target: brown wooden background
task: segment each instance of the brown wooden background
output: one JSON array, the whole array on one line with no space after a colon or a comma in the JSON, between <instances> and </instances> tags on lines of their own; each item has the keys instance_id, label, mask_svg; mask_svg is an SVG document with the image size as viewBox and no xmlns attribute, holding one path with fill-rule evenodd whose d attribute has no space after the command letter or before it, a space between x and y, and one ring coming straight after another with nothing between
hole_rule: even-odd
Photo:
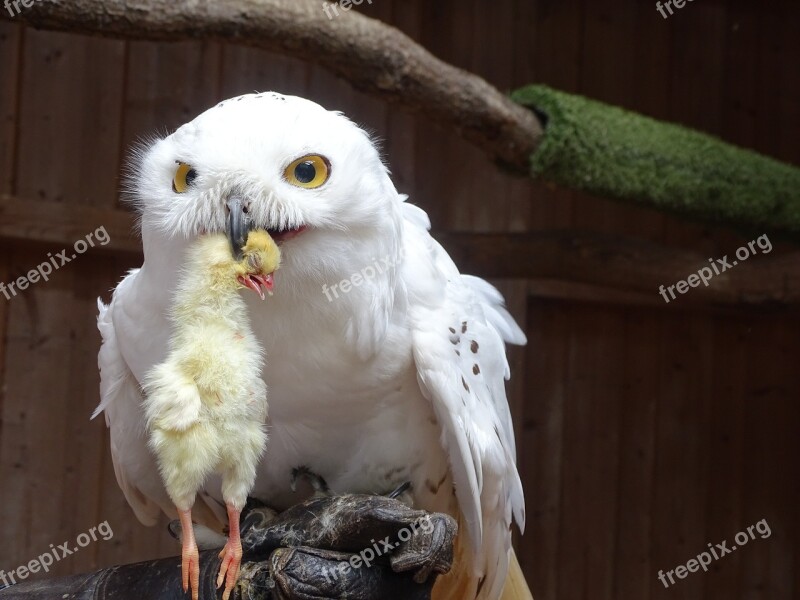
<instances>
[{"instance_id":1,"label":"brown wooden background","mask_svg":"<svg viewBox=\"0 0 800 600\"><path fill-rule=\"evenodd\" d=\"M748 239L719 228L689 224L661 215L501 175L477 150L426 120L365 97L317 68L259 51L209 43L129 43L36 31L5 22L0 23L0 282L12 280L102 224L113 234L110 246L92 250L12 300L0 299L2 389L0 408L0 568L8 571L107 519L115 534L113 540L91 545L55 566L57 574L177 553L163 528L145 529L135 521L114 481L104 424L87 420L97 401L95 305L139 259L118 200L119 175L127 147L140 136L173 128L225 96L266 89L303 95L347 113L381 138L398 188L427 210L465 268L490 277L513 265L516 278L497 281L530 336L528 348L514 350L511 392L530 521L518 551L537 600L701 598L800 599L800 440L800 314L793 306L714 305L697 296L665 306L655 290L631 292L616 278L607 285L575 285L567 269L542 276L537 258L503 248L496 268L467 251L477 233L518 234L572 230L601 232L620 240L647 240L673 253L697 252L703 260L675 274L656 259L638 265L656 282L670 284L703 265L705 258L731 254ZM800 166L800 42L797 1L697 0L664 21L651 1L487 0L375 1L365 12L396 25L445 60L481 75L503 90L538 81L707 131ZM765 517L773 532L713 564L710 574L694 574L666 591L655 577ZM603 282L603 256L594 256L594 280Z\"/></svg>"}]
</instances>

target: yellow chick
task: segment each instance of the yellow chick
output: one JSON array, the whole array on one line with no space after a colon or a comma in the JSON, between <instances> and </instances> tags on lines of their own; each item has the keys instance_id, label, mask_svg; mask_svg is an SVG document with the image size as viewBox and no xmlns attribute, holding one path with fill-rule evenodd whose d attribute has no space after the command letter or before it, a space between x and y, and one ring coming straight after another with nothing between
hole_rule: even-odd
<instances>
[{"instance_id":1,"label":"yellow chick","mask_svg":"<svg viewBox=\"0 0 800 600\"><path fill-rule=\"evenodd\" d=\"M239 531L239 517L255 481L257 465L266 447L265 421L267 413L266 390L261 374L264 363L263 350L252 332L244 300L237 291L245 287L252 289L264 299L264 290L272 294L273 274L280 264L280 250L265 230L250 231L239 259L234 258L228 238L222 234L205 235L197 239L188 251L185 267L178 284L171 316L174 327L166 360L152 368L144 383L146 420L150 447L155 453L165 488L178 511L182 528L182 579L184 591L191 588L193 600L197 600L199 592L199 554L192 525L191 512L197 492L211 472L222 475L222 494L227 506L229 521L229 540L220 554L222 560L216 586L225 582L224 600L228 599L237 579L242 553Z\"/></svg>"}]
</instances>

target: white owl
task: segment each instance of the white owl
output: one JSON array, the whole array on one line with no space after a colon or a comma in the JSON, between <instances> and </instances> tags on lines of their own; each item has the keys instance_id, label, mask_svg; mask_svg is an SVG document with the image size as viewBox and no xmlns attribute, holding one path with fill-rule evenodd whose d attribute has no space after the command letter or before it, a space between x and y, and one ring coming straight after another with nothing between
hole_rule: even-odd
<instances>
[{"instance_id":1,"label":"white owl","mask_svg":"<svg viewBox=\"0 0 800 600\"><path fill-rule=\"evenodd\" d=\"M434 598L498 600L510 571L520 577L511 546L511 520L524 527L523 493L516 465L514 435L503 381L510 376L504 343L524 344L525 336L504 308L501 294L484 280L460 274L450 257L430 235L427 215L397 192L369 136L345 117L302 98L263 93L229 99L138 152L128 184L140 212L145 261L120 282L109 305L100 305L99 326L104 341L98 358L102 375L100 411L105 411L117 480L140 521L153 525L160 511L174 512L146 442L141 385L149 369L166 358L170 329L168 314L177 274L190 241L203 232L226 231L226 200L234 193L246 199L242 206L253 226L267 229L281 247L282 267L275 275L275 295L266 303L249 293L246 299L254 333L266 352L265 381L269 391L269 444L252 495L279 509L298 502L289 485L292 469L303 465L324 478L334 492L387 493L408 480L415 508L452 514L460 522L455 569L437 582ZM225 522L219 479L209 479L192 514L200 521Z\"/></svg>"}]
</instances>

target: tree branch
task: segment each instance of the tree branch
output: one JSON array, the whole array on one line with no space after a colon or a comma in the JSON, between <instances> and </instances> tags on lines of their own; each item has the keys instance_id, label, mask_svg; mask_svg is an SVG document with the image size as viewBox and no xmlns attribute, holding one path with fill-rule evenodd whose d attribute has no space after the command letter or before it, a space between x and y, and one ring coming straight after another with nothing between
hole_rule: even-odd
<instances>
[{"instance_id":1,"label":"tree branch","mask_svg":"<svg viewBox=\"0 0 800 600\"><path fill-rule=\"evenodd\" d=\"M320 0L73 0L69 2L38 0L16 17L36 27L122 38L173 41L189 39L215 39L268 49L323 65L360 90L422 113L474 142L500 165L574 189L677 214L686 218L800 239L800 170L701 133L541 86L529 86L514 93L513 101L479 77L443 63L395 28L349 10L329 19ZM539 118L547 121L546 135Z\"/></svg>"},{"instance_id":2,"label":"tree branch","mask_svg":"<svg viewBox=\"0 0 800 600\"><path fill-rule=\"evenodd\" d=\"M352 11L339 11L339 17L328 18L319 0L228 0L222 1L152 0L71 0L67 2L38 1L15 17L35 27L120 38L171 41L190 39L214 39L271 50L322 65L351 83L357 89L421 113L454 130L484 150L490 157L520 173L528 173L530 166L529 160L542 134L540 123L532 112L515 103L481 78L442 62L397 29ZM0 11L5 19L9 19L8 11Z\"/></svg>"}]
</instances>

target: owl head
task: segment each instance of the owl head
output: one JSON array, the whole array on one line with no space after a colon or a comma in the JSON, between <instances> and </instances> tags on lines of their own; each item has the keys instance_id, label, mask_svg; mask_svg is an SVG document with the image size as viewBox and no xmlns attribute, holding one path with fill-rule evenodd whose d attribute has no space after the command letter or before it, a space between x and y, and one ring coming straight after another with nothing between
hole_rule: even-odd
<instances>
[{"instance_id":1,"label":"owl head","mask_svg":"<svg viewBox=\"0 0 800 600\"><path fill-rule=\"evenodd\" d=\"M225 232L231 239L234 251L244 243L248 229L265 229L281 246L282 259L281 280L286 287L332 282L381 256L397 253L401 227L400 208L401 200L370 136L340 113L329 111L309 100L275 93L259 93L236 97L220 103L166 137L141 146L132 162L127 190L139 210L146 261L159 261L166 269L191 239L205 232Z\"/></svg>"}]
</instances>

